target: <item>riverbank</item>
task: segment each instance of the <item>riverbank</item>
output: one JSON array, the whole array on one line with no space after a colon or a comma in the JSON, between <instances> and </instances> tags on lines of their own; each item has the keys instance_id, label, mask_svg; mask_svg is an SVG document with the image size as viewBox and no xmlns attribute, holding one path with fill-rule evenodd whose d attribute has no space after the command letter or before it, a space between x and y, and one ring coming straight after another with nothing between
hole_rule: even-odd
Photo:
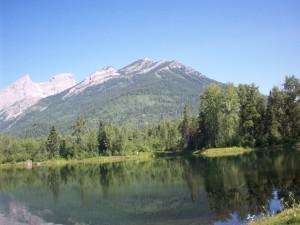
<instances>
[{"instance_id":1,"label":"riverbank","mask_svg":"<svg viewBox=\"0 0 300 225\"><path fill-rule=\"evenodd\" d=\"M99 156L90 158L82 159L72 159L68 160L64 159L58 159L50 160L39 162L34 162L32 163L32 167L48 166L63 166L69 164L99 164L117 162L125 161L138 160L149 160L153 158L153 154L151 153L139 153L139 154L124 156ZM20 162L16 163L10 163L0 164L0 168L9 168L13 167L22 168L28 168L28 163L26 162Z\"/></svg>"},{"instance_id":2,"label":"riverbank","mask_svg":"<svg viewBox=\"0 0 300 225\"><path fill-rule=\"evenodd\" d=\"M220 157L231 156L235 156L244 154L249 153L256 150L253 148L235 147L228 147L226 148L212 148L204 150L203 151L199 150L194 152L193 155L197 156L212 157Z\"/></svg>"},{"instance_id":3,"label":"riverbank","mask_svg":"<svg viewBox=\"0 0 300 225\"><path fill-rule=\"evenodd\" d=\"M274 215L274 216L262 218L261 220L250 222L250 224L248 225L299 225L300 223L300 207L296 207L298 208L295 208L284 210L278 214Z\"/></svg>"}]
</instances>

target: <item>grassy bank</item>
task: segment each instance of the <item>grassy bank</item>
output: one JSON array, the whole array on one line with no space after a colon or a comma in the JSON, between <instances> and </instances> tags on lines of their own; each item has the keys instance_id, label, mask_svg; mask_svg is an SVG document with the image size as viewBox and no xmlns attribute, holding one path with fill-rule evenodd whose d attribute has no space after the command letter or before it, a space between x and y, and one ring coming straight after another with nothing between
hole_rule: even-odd
<instances>
[{"instance_id":1,"label":"grassy bank","mask_svg":"<svg viewBox=\"0 0 300 225\"><path fill-rule=\"evenodd\" d=\"M91 158L83 159L72 159L68 160L64 159L59 159L49 160L41 162L33 162L32 166L34 167L45 166L63 166L69 164L97 164L108 163L124 161L137 160L148 160L154 157L152 153L140 153L135 155L121 156L99 156ZM10 163L0 164L0 168L21 167L19 168L27 167L27 162L20 162L16 163Z\"/></svg>"},{"instance_id":2,"label":"grassy bank","mask_svg":"<svg viewBox=\"0 0 300 225\"><path fill-rule=\"evenodd\" d=\"M288 209L283 211L280 213L270 217L266 217L261 219L261 220L251 222L249 225L299 225L300 223L300 207L298 207L296 208Z\"/></svg>"},{"instance_id":3,"label":"grassy bank","mask_svg":"<svg viewBox=\"0 0 300 225\"><path fill-rule=\"evenodd\" d=\"M229 147L225 148L212 148L201 151L200 150L193 153L197 156L214 157L218 157L233 156L245 154L251 152L255 150L254 148L235 147L234 147Z\"/></svg>"}]
</instances>

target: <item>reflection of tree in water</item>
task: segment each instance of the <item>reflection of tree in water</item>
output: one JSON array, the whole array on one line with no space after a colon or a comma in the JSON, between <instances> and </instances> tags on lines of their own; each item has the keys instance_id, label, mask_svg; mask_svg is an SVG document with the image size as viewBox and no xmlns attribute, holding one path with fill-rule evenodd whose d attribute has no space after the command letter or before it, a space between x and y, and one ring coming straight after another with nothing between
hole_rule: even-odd
<instances>
[{"instance_id":1,"label":"reflection of tree in water","mask_svg":"<svg viewBox=\"0 0 300 225\"><path fill-rule=\"evenodd\" d=\"M110 177L111 173L109 172L110 170L109 166L100 166L99 169L99 179L104 195L107 195L108 191L109 193L110 181Z\"/></svg>"},{"instance_id":2,"label":"reflection of tree in water","mask_svg":"<svg viewBox=\"0 0 300 225\"><path fill-rule=\"evenodd\" d=\"M69 165L65 165L67 166L62 167L60 170L61 179L64 184L67 185L69 181L70 178L71 180L71 177L74 172L74 167Z\"/></svg>"},{"instance_id":3,"label":"reflection of tree in water","mask_svg":"<svg viewBox=\"0 0 300 225\"><path fill-rule=\"evenodd\" d=\"M232 212L238 212L241 218L245 218L249 212L252 214L257 214L263 211L263 208L268 208L269 200L272 199L272 194L275 189L278 190L278 196L287 199L290 191L300 194L300 164L296 162L300 158L295 156L295 153L266 153L260 152L238 157L233 157L206 159L202 158L176 159L160 159L143 162L126 162L98 165L69 165L59 168L39 168L31 170L27 170L13 169L0 171L0 190L9 190L18 187L47 186L56 201L58 200L61 191L70 189L75 190L81 202L82 206L87 206L92 193L94 198L95 192L100 199L107 196L124 187L125 191L130 185L143 184L159 185L159 187L166 185L174 185L186 183L191 197L191 202L197 204L200 198L208 202L209 207L216 215L220 219L225 220L230 218Z\"/></svg>"},{"instance_id":4,"label":"reflection of tree in water","mask_svg":"<svg viewBox=\"0 0 300 225\"><path fill-rule=\"evenodd\" d=\"M46 183L48 187L52 193L53 194L53 198L57 201L59 196L60 190L60 185L61 181L60 176L60 169L58 168L49 168L48 174L46 178Z\"/></svg>"},{"instance_id":5,"label":"reflection of tree in water","mask_svg":"<svg viewBox=\"0 0 300 225\"><path fill-rule=\"evenodd\" d=\"M299 192L300 176L300 165L296 163L297 159L294 153L275 153L271 154L259 153L253 153L246 156L236 157L230 157L207 159L198 159L190 164L194 170L200 171L204 179L204 183L209 203L209 207L217 214L218 218L223 220L230 219L232 211L238 212L242 220L245 219L248 213L254 214L258 214L269 208L269 200L272 199L272 194L275 188L280 190L284 190L286 194L290 191L295 192Z\"/></svg>"},{"instance_id":6,"label":"reflection of tree in water","mask_svg":"<svg viewBox=\"0 0 300 225\"><path fill-rule=\"evenodd\" d=\"M193 203L197 203L196 202L199 197L199 188L202 184L203 186L203 181L202 177L199 173L193 166L193 161L191 160L189 161L185 160L183 161L184 171L184 176L183 176L186 181L191 194L191 199Z\"/></svg>"}]
</instances>

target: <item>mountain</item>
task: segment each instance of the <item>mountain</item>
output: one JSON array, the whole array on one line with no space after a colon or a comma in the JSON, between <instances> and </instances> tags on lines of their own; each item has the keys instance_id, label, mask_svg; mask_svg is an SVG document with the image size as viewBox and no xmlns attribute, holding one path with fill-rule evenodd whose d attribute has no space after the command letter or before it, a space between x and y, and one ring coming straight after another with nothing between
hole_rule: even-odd
<instances>
[{"instance_id":1,"label":"mountain","mask_svg":"<svg viewBox=\"0 0 300 225\"><path fill-rule=\"evenodd\" d=\"M0 119L5 120L10 120L15 118L22 114L25 110L36 103L41 99L49 96L54 95L75 85L75 81L72 74L60 74L51 78L48 82L42 83L34 83L31 79L29 75L23 76L15 82L4 89L0 91Z\"/></svg>"},{"instance_id":2,"label":"mountain","mask_svg":"<svg viewBox=\"0 0 300 225\"><path fill-rule=\"evenodd\" d=\"M88 75L86 79L66 89L38 100L18 116L11 118L0 117L0 129L2 133L17 135L24 135L28 136L47 133L50 125L55 125L63 132L68 132L76 119L80 115L84 115L87 119L87 124L94 127L99 119L112 122L127 123L136 126L145 125L157 122L163 118L175 118L181 115L182 107L186 103L191 106L193 111L197 111L199 106L199 95L205 86L211 83L215 83L222 84L207 77L195 70L176 61L153 61L149 59L140 59L118 70L110 66L105 67Z\"/></svg>"}]
</instances>

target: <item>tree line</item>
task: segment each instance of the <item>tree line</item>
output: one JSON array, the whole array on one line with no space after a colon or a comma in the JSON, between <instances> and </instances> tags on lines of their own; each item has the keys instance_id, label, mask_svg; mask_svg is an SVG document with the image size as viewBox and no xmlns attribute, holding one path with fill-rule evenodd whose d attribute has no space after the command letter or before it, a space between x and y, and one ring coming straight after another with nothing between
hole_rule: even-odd
<instances>
[{"instance_id":1,"label":"tree line","mask_svg":"<svg viewBox=\"0 0 300 225\"><path fill-rule=\"evenodd\" d=\"M270 91L269 96L263 96L259 91L258 87L253 84L249 85L240 85L236 87L230 83L223 88L215 84L208 85L200 97L200 106L199 115L195 118L189 116L187 107L185 109L182 124L182 135L185 147L189 149L198 149L214 147L245 146L253 147L275 145L286 143L294 143L300 140L300 82L295 76L286 77L285 82L282 87L275 87Z\"/></svg>"},{"instance_id":2,"label":"tree line","mask_svg":"<svg viewBox=\"0 0 300 225\"><path fill-rule=\"evenodd\" d=\"M191 115L189 107L185 105L182 118L173 121L165 119L158 124L137 128L133 128L128 126L109 123L102 121L96 123L94 128L87 127L85 116L79 116L72 127L72 133L68 135L59 133L55 126L51 127L47 137L21 139L16 137L0 136L0 162L15 162L31 159L37 161L59 158L86 158L101 155L121 155L136 154L137 152L194 150L213 147L246 146L250 147L276 145L286 143L294 143L300 140L300 82L295 76L286 77L283 87L275 87L270 91L269 96L263 96L259 91L258 87L253 84L249 85L238 85L228 84L224 86L213 84L208 85L200 96L200 107L198 115Z\"/></svg>"},{"instance_id":3,"label":"tree line","mask_svg":"<svg viewBox=\"0 0 300 225\"><path fill-rule=\"evenodd\" d=\"M78 159L93 157L101 155L125 155L136 154L140 152L162 151L169 150L177 150L181 139L181 136L178 128L180 121L165 120L156 125L142 128L133 128L127 125L119 125L101 121L97 123L97 127L89 128L86 123L87 121L81 114L72 126L72 132L69 134L62 134L57 130L55 126L51 126L47 137L31 138L22 138L6 136L0 136L0 162L16 162L31 159L35 161L43 161L49 159L55 159L62 158L69 159L73 158Z\"/></svg>"}]
</instances>

